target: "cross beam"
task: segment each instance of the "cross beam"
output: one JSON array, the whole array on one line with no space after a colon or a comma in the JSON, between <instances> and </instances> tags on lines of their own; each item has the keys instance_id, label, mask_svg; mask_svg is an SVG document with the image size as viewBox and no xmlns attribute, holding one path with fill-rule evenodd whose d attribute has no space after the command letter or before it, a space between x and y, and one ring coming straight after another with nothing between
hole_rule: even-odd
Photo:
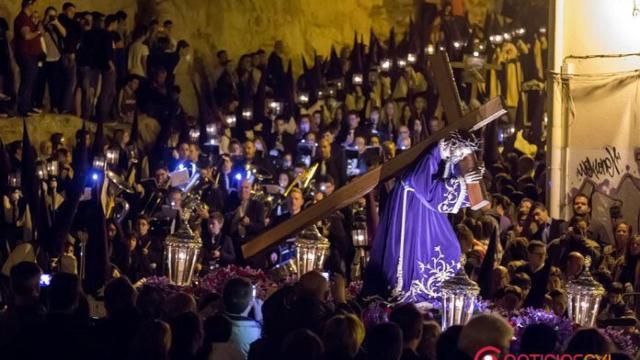
<instances>
[{"instance_id":1,"label":"cross beam","mask_svg":"<svg viewBox=\"0 0 640 360\"><path fill-rule=\"evenodd\" d=\"M326 198L286 221L263 233L241 247L245 258L250 258L260 253L269 247L281 242L287 237L309 226L356 201L372 190L380 183L399 175L402 171L410 166L426 152L430 146L444 138L451 132L457 130L476 130L506 113L499 98L492 99L478 109L465 115L462 111L459 96L446 52L439 52L432 59L432 67L440 95L440 100L447 115L449 125L385 163L376 167L342 187Z\"/></svg>"}]
</instances>

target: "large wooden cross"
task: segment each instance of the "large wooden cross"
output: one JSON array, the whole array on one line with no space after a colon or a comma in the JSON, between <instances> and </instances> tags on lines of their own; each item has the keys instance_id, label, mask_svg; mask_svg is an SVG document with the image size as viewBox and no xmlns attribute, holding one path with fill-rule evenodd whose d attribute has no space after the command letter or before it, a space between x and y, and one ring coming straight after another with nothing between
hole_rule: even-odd
<instances>
[{"instance_id":1,"label":"large wooden cross","mask_svg":"<svg viewBox=\"0 0 640 360\"><path fill-rule=\"evenodd\" d=\"M478 96L479 88L479 84L487 84L487 77L486 72L493 70L498 71L502 70L502 66L499 64L495 64L488 62L483 65L481 69L469 69L468 65L464 62L452 62L450 67L457 69L461 69L472 72L470 75L472 79L465 81L471 85L471 91L470 100L477 100ZM477 79L479 75L481 79Z\"/></svg>"},{"instance_id":2,"label":"large wooden cross","mask_svg":"<svg viewBox=\"0 0 640 360\"><path fill-rule=\"evenodd\" d=\"M410 166L426 152L430 145L439 141L455 130L476 130L506 113L499 98L492 99L478 109L467 114L463 114L459 96L447 54L443 52L437 52L432 59L432 68L443 108L447 115L448 125L419 143L392 159L376 167L342 187L326 198L286 221L265 232L242 246L242 251L245 258L250 258L260 253L269 247L283 241L287 237L309 226L358 200L372 190L380 183L399 175L403 170Z\"/></svg>"}]
</instances>

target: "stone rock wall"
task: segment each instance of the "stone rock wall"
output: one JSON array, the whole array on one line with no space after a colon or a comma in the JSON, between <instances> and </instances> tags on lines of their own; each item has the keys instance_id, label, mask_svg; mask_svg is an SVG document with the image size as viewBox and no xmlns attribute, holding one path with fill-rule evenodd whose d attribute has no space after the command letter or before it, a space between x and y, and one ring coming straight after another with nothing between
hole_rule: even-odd
<instances>
[{"instance_id":1,"label":"stone rock wall","mask_svg":"<svg viewBox=\"0 0 640 360\"><path fill-rule=\"evenodd\" d=\"M320 55L328 55L332 43L339 47L352 45L354 31L364 35L367 42L369 30L373 29L379 37L387 35L391 27L395 26L399 37L405 30L417 4L422 1L439 2L438 0L105 0L75 0L78 10L96 10L108 14L121 9L128 12L131 29L135 19L146 21L154 17L163 21L170 18L174 23L174 38L188 40L193 46L196 57L200 57L206 64L211 64L216 50L227 49L232 59L238 59L243 53L254 51L260 48L270 52L276 39L284 40L288 55L292 57L295 70L300 68L302 54L310 61L315 50ZM492 9L497 0L465 0L471 22L482 22L488 9ZM20 7L21 0L5 0L0 3L0 16L7 18L11 24ZM42 12L49 4L59 9L65 0L38 0L37 6Z\"/></svg>"}]
</instances>

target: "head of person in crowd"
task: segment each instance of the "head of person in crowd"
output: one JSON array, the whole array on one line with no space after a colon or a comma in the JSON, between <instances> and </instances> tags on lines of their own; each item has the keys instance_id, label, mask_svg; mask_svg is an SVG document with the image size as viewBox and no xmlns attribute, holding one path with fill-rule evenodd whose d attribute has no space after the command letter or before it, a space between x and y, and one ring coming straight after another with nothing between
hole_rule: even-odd
<instances>
[{"instance_id":1,"label":"head of person in crowd","mask_svg":"<svg viewBox=\"0 0 640 360\"><path fill-rule=\"evenodd\" d=\"M283 339L281 354L281 359L286 360L304 359L309 360L320 360L324 358L324 346L321 339L313 332L307 329L299 329L291 332Z\"/></svg>"},{"instance_id":2,"label":"head of person in crowd","mask_svg":"<svg viewBox=\"0 0 640 360\"><path fill-rule=\"evenodd\" d=\"M226 50L219 50L216 54L217 59L220 66L227 66L230 62L229 57L228 59L228 54Z\"/></svg>"},{"instance_id":3,"label":"head of person in crowd","mask_svg":"<svg viewBox=\"0 0 640 360\"><path fill-rule=\"evenodd\" d=\"M357 356L365 336L365 329L363 324L359 318L351 314L346 315L337 315L328 320L323 327L323 337L327 358L346 359L352 359Z\"/></svg>"},{"instance_id":4,"label":"head of person in crowd","mask_svg":"<svg viewBox=\"0 0 640 360\"><path fill-rule=\"evenodd\" d=\"M304 204L304 197L302 191L298 188L294 188L289 192L288 199L288 203L291 215L296 215L302 211Z\"/></svg>"},{"instance_id":5,"label":"head of person in crowd","mask_svg":"<svg viewBox=\"0 0 640 360\"><path fill-rule=\"evenodd\" d=\"M150 227L150 218L145 215L139 215L136 220L135 228L137 237L141 237L145 236L149 233Z\"/></svg>"},{"instance_id":6,"label":"head of person in crowd","mask_svg":"<svg viewBox=\"0 0 640 360\"><path fill-rule=\"evenodd\" d=\"M227 313L234 315L242 315L248 310L252 302L253 288L250 282L243 278L234 278L229 280L228 280L224 287L222 297L224 309Z\"/></svg>"},{"instance_id":7,"label":"head of person in crowd","mask_svg":"<svg viewBox=\"0 0 640 360\"><path fill-rule=\"evenodd\" d=\"M240 187L239 191L240 199L243 201L248 201L251 199L251 195L252 187L253 185L251 180L244 178L240 183Z\"/></svg>"},{"instance_id":8,"label":"head of person in crowd","mask_svg":"<svg viewBox=\"0 0 640 360\"><path fill-rule=\"evenodd\" d=\"M165 20L162 27L163 31L168 35L169 35L172 33L173 27L173 21L171 20Z\"/></svg>"},{"instance_id":9,"label":"head of person in crowd","mask_svg":"<svg viewBox=\"0 0 640 360\"><path fill-rule=\"evenodd\" d=\"M208 227L209 231L212 236L217 236L221 233L224 223L224 217L222 213L218 212L212 212L209 218Z\"/></svg>"},{"instance_id":10,"label":"head of person in crowd","mask_svg":"<svg viewBox=\"0 0 640 360\"><path fill-rule=\"evenodd\" d=\"M528 264L531 271L537 271L543 267L545 263L546 257L546 246L543 242L534 240L529 243L527 248L528 258Z\"/></svg>"},{"instance_id":11,"label":"head of person in crowd","mask_svg":"<svg viewBox=\"0 0 640 360\"><path fill-rule=\"evenodd\" d=\"M549 222L550 218L548 212L546 208L543 204L539 203L536 203L533 207L531 211L532 217L534 222L539 226L543 226Z\"/></svg>"},{"instance_id":12,"label":"head of person in crowd","mask_svg":"<svg viewBox=\"0 0 640 360\"><path fill-rule=\"evenodd\" d=\"M13 266L10 270L10 286L14 297L13 301L16 306L30 306L35 304L38 300L40 292L40 276L42 275L42 271L36 263L24 261Z\"/></svg>"},{"instance_id":13,"label":"head of person in crowd","mask_svg":"<svg viewBox=\"0 0 640 360\"><path fill-rule=\"evenodd\" d=\"M428 129L430 134L432 134L444 128L446 124L445 123L444 121L439 118L434 116L429 121L427 125L428 125Z\"/></svg>"},{"instance_id":14,"label":"head of person in crowd","mask_svg":"<svg viewBox=\"0 0 640 360\"><path fill-rule=\"evenodd\" d=\"M522 272L517 272L512 276L511 285L517 286L521 289L523 294L522 298L525 299L527 296L532 285L531 279L529 275L526 274L528 273Z\"/></svg>"},{"instance_id":15,"label":"head of person in crowd","mask_svg":"<svg viewBox=\"0 0 640 360\"><path fill-rule=\"evenodd\" d=\"M402 354L403 346L402 335L402 331L396 323L389 322L375 325L367 334L365 344L368 356L372 360L399 360Z\"/></svg>"},{"instance_id":16,"label":"head of person in crowd","mask_svg":"<svg viewBox=\"0 0 640 360\"><path fill-rule=\"evenodd\" d=\"M296 291L298 296L312 298L320 302L324 302L328 297L330 289L329 287L329 283L325 277L318 271L311 271L302 275L296 285Z\"/></svg>"},{"instance_id":17,"label":"head of person in crowd","mask_svg":"<svg viewBox=\"0 0 640 360\"><path fill-rule=\"evenodd\" d=\"M319 177L318 184L320 192L324 193L327 196L331 195L335 190L335 180L329 175L326 175Z\"/></svg>"},{"instance_id":18,"label":"head of person in crowd","mask_svg":"<svg viewBox=\"0 0 640 360\"><path fill-rule=\"evenodd\" d=\"M320 150L320 158L323 160L327 160L331 158L332 151L331 144L327 139L323 138L324 139L321 139L319 144Z\"/></svg>"},{"instance_id":19,"label":"head of person in crowd","mask_svg":"<svg viewBox=\"0 0 640 360\"><path fill-rule=\"evenodd\" d=\"M447 328L439 337L436 343L436 358L439 360L455 360L459 359L459 355L458 342L463 329L463 325L454 325Z\"/></svg>"},{"instance_id":20,"label":"head of person in crowd","mask_svg":"<svg viewBox=\"0 0 640 360\"><path fill-rule=\"evenodd\" d=\"M69 19L74 19L74 18L76 14L76 7L73 3L69 2L65 2L62 7L62 13Z\"/></svg>"},{"instance_id":21,"label":"head of person in crowd","mask_svg":"<svg viewBox=\"0 0 640 360\"><path fill-rule=\"evenodd\" d=\"M131 346L130 358L135 359L145 359L170 360L169 352L172 344L172 335L170 325L161 320L153 319L142 323L137 330Z\"/></svg>"},{"instance_id":22,"label":"head of person in crowd","mask_svg":"<svg viewBox=\"0 0 640 360\"><path fill-rule=\"evenodd\" d=\"M534 204L533 200L528 198L523 198L520 202L518 206L518 212L527 215L531 212L530 211Z\"/></svg>"},{"instance_id":23,"label":"head of person in crowd","mask_svg":"<svg viewBox=\"0 0 640 360\"><path fill-rule=\"evenodd\" d=\"M403 347L405 350L409 350L415 353L422 337L423 325L423 319L422 315L415 305L410 303L406 303L395 307L389 315L389 320L397 324L402 329Z\"/></svg>"},{"instance_id":24,"label":"head of person in crowd","mask_svg":"<svg viewBox=\"0 0 640 360\"><path fill-rule=\"evenodd\" d=\"M135 305L137 294L137 292L127 277L122 276L118 278L113 279L106 284L104 292L104 303L107 314L108 317L129 316L131 311L135 309Z\"/></svg>"},{"instance_id":25,"label":"head of person in crowd","mask_svg":"<svg viewBox=\"0 0 640 360\"><path fill-rule=\"evenodd\" d=\"M183 359L193 358L202 344L203 337L202 326L200 318L195 312L185 312L172 319L169 323L172 333L172 343L170 352L173 358L185 358Z\"/></svg>"},{"instance_id":26,"label":"head of person in crowd","mask_svg":"<svg viewBox=\"0 0 640 360\"><path fill-rule=\"evenodd\" d=\"M81 298L82 292L80 280L76 274L66 273L61 272L56 274L52 277L49 289L49 312L61 313L70 315L74 313L79 304Z\"/></svg>"},{"instance_id":27,"label":"head of person in crowd","mask_svg":"<svg viewBox=\"0 0 640 360\"><path fill-rule=\"evenodd\" d=\"M551 302L550 307L554 314L558 316L564 316L567 309L568 300L566 292L562 289L556 289L549 292L550 299L551 297Z\"/></svg>"},{"instance_id":28,"label":"head of person in crowd","mask_svg":"<svg viewBox=\"0 0 640 360\"><path fill-rule=\"evenodd\" d=\"M458 341L458 347L461 352L470 358L474 358L479 350L487 346L492 346L498 349L503 353L507 353L509 348L510 343L513 336L513 329L505 319L498 315L494 314L481 314L473 317L463 328Z\"/></svg>"},{"instance_id":29,"label":"head of person in crowd","mask_svg":"<svg viewBox=\"0 0 640 360\"><path fill-rule=\"evenodd\" d=\"M558 338L557 331L552 327L543 323L537 324L529 324L524 330L522 334L519 351L523 354L555 354L558 350Z\"/></svg>"},{"instance_id":30,"label":"head of person in crowd","mask_svg":"<svg viewBox=\"0 0 640 360\"><path fill-rule=\"evenodd\" d=\"M169 171L168 169L164 164L160 164L156 169L154 172L154 180L155 182L157 187L161 188L165 188L169 181Z\"/></svg>"},{"instance_id":31,"label":"head of person in crowd","mask_svg":"<svg viewBox=\"0 0 640 360\"><path fill-rule=\"evenodd\" d=\"M581 193L575 196L573 200L573 207L574 215L586 216L590 215L591 209L591 205L590 198L586 195Z\"/></svg>"},{"instance_id":32,"label":"head of person in crowd","mask_svg":"<svg viewBox=\"0 0 640 360\"><path fill-rule=\"evenodd\" d=\"M244 154L246 160L249 161L254 159L256 155L256 146L254 141L250 140L246 140L243 144L243 148Z\"/></svg>"},{"instance_id":33,"label":"head of person in crowd","mask_svg":"<svg viewBox=\"0 0 640 360\"><path fill-rule=\"evenodd\" d=\"M441 334L441 328L439 324L435 321L423 321L423 327L422 336L419 344L416 350L417 354L422 358L427 359L436 359L436 345L438 338Z\"/></svg>"},{"instance_id":34,"label":"head of person in crowd","mask_svg":"<svg viewBox=\"0 0 640 360\"><path fill-rule=\"evenodd\" d=\"M614 227L614 236L615 244L616 248L620 249L624 249L629 241L633 233L633 230L631 226L627 221L623 220L618 220Z\"/></svg>"},{"instance_id":35,"label":"head of person in crowd","mask_svg":"<svg viewBox=\"0 0 640 360\"><path fill-rule=\"evenodd\" d=\"M611 342L608 337L601 333L598 329L592 328L584 328L578 330L572 335L567 344L564 353L569 354L606 354L611 352L614 350L614 346Z\"/></svg>"},{"instance_id":36,"label":"head of person in crowd","mask_svg":"<svg viewBox=\"0 0 640 360\"><path fill-rule=\"evenodd\" d=\"M573 251L568 254L566 266L565 270L565 274L569 279L577 277L583 271L585 262L585 257L580 253L576 251Z\"/></svg>"}]
</instances>

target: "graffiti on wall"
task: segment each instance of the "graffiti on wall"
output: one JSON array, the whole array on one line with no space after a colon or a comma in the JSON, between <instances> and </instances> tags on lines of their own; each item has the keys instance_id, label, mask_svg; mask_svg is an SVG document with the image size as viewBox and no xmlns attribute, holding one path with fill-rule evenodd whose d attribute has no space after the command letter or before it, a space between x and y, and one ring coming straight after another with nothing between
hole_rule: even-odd
<instances>
[{"instance_id":1,"label":"graffiti on wall","mask_svg":"<svg viewBox=\"0 0 640 360\"><path fill-rule=\"evenodd\" d=\"M575 173L582 181L579 186L571 188L567 198L567 203L569 207L574 197L581 192L591 198L592 221L596 221L604 225L609 232L609 238L613 239L613 225L615 221L611 216L611 209L617 207L621 210L622 219L632 224L634 229L640 229L640 148L636 149L623 155L615 146L605 146L602 151L601 156L586 156L579 162Z\"/></svg>"}]
</instances>

